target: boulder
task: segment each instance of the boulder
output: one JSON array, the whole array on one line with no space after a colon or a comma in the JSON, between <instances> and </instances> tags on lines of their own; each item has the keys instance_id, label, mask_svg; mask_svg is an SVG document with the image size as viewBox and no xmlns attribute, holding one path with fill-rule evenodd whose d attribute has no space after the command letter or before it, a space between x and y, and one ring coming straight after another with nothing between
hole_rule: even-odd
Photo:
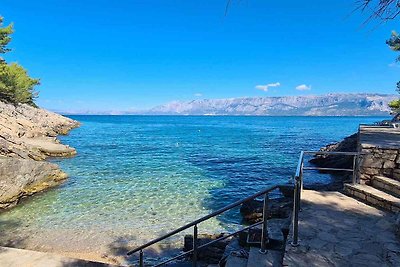
<instances>
[{"instance_id":1,"label":"boulder","mask_svg":"<svg viewBox=\"0 0 400 267\"><path fill-rule=\"evenodd\" d=\"M246 223L253 224L257 222L262 221L263 217L263 201L259 200L253 199L242 204L241 209L240 207L240 212L243 218ZM292 199L283 197L282 198L272 199L268 200L268 218L287 218L290 214L293 207L293 203Z\"/></svg>"},{"instance_id":2,"label":"boulder","mask_svg":"<svg viewBox=\"0 0 400 267\"><path fill-rule=\"evenodd\" d=\"M279 186L279 190L282 195L287 198L293 198L294 196L294 185L292 184L284 184L286 185L281 185Z\"/></svg>"},{"instance_id":3,"label":"boulder","mask_svg":"<svg viewBox=\"0 0 400 267\"><path fill-rule=\"evenodd\" d=\"M20 199L38 192L40 192L48 188L58 185L67 178L67 175L59 169L57 165L47 162L39 162L29 159L0 158L0 209L9 208L17 204Z\"/></svg>"},{"instance_id":4,"label":"boulder","mask_svg":"<svg viewBox=\"0 0 400 267\"><path fill-rule=\"evenodd\" d=\"M67 134L69 130L79 126L78 122L71 119L49 111L24 104L11 105L0 101L0 209L8 208L16 205L21 198L31 195L57 185L66 179L67 175L59 169L57 165L42 161L48 157L64 157L76 155L76 150L66 145L61 144L57 137L60 134Z\"/></svg>"},{"instance_id":5,"label":"boulder","mask_svg":"<svg viewBox=\"0 0 400 267\"><path fill-rule=\"evenodd\" d=\"M214 243L198 251L198 260L203 261L207 263L218 263L223 255L226 247L231 241L233 237L228 237L224 239ZM226 234L220 233L222 234L198 234L198 246L200 246L207 243L222 237ZM193 247L193 235L185 235L184 240L184 251L190 251Z\"/></svg>"},{"instance_id":6,"label":"boulder","mask_svg":"<svg viewBox=\"0 0 400 267\"><path fill-rule=\"evenodd\" d=\"M350 169L353 167L353 156L331 155L318 155L309 161L313 164L319 167L337 168L341 168ZM335 152L353 152L357 151L357 145L358 135L357 133L350 136L346 137L343 141L331 144L321 148L320 151Z\"/></svg>"}]
</instances>

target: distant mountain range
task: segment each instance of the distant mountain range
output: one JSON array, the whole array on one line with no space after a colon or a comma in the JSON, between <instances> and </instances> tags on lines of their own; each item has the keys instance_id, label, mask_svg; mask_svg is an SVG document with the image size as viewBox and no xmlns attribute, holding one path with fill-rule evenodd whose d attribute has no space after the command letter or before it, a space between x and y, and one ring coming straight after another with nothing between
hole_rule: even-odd
<instances>
[{"instance_id":1,"label":"distant mountain range","mask_svg":"<svg viewBox=\"0 0 400 267\"><path fill-rule=\"evenodd\" d=\"M255 97L220 99L207 99L188 101L176 101L150 109L142 114L163 115L255 115L310 116L353 116L357 115L361 116L366 115L388 115L389 111L388 103L399 96L395 95L373 94L328 94L319 96L296 96L274 97Z\"/></svg>"},{"instance_id":2,"label":"distant mountain range","mask_svg":"<svg viewBox=\"0 0 400 267\"><path fill-rule=\"evenodd\" d=\"M252 97L217 99L201 99L189 101L175 101L146 110L133 110L126 111L122 110L104 111L81 110L73 111L52 111L67 115L81 114L92 115L253 115L276 116L377 116L388 115L390 111L388 104L391 101L398 98L398 95L377 94L367 94L360 93L356 94L331 94L316 96L295 96L273 97Z\"/></svg>"}]
</instances>

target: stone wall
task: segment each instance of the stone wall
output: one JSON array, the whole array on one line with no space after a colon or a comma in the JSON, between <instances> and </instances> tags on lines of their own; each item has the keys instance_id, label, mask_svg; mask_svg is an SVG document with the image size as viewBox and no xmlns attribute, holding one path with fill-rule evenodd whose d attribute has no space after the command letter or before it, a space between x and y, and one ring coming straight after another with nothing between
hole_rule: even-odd
<instances>
[{"instance_id":1,"label":"stone wall","mask_svg":"<svg viewBox=\"0 0 400 267\"><path fill-rule=\"evenodd\" d=\"M373 147L367 146L369 147L361 147L361 152L366 154L360 157L360 165L359 172L360 182L368 184L371 179L376 175L385 176L391 178L400 179L400 149L393 149L385 148Z\"/></svg>"}]
</instances>

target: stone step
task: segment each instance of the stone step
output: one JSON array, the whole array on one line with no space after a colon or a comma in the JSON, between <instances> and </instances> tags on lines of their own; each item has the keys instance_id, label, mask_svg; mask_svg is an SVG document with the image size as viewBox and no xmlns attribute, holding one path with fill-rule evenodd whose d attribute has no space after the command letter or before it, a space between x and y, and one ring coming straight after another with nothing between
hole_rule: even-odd
<instances>
[{"instance_id":1,"label":"stone step","mask_svg":"<svg viewBox=\"0 0 400 267\"><path fill-rule=\"evenodd\" d=\"M250 248L249 257L247 263L247 267L281 267L283 263L283 252L281 251L272 250L268 250L266 254L260 253L260 249L258 248L252 247Z\"/></svg>"},{"instance_id":2,"label":"stone step","mask_svg":"<svg viewBox=\"0 0 400 267\"><path fill-rule=\"evenodd\" d=\"M396 197L400 197L400 181L394 180L394 179L382 176L374 176L371 182L372 186L376 188L386 192Z\"/></svg>"},{"instance_id":3,"label":"stone step","mask_svg":"<svg viewBox=\"0 0 400 267\"><path fill-rule=\"evenodd\" d=\"M270 239L274 239L275 241L284 242L285 238L283 234L282 229L289 229L290 223L291 222L290 218L283 219L273 218L274 219L269 219L267 224L268 236ZM261 241L262 225L257 225L259 226L254 227L252 231L248 231L254 235L250 236L249 234L247 241L250 246L256 244L255 247L259 246Z\"/></svg>"},{"instance_id":4,"label":"stone step","mask_svg":"<svg viewBox=\"0 0 400 267\"><path fill-rule=\"evenodd\" d=\"M374 206L387 210L394 212L400 212L400 199L390 194L386 193L371 186L360 184L353 185L351 184L345 184L344 189L346 193L354 197L362 200Z\"/></svg>"}]
</instances>

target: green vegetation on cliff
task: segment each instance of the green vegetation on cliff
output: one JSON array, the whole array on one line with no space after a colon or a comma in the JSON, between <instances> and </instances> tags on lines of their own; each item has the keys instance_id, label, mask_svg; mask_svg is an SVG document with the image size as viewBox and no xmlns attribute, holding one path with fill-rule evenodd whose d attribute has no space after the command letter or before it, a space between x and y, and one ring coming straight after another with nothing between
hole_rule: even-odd
<instances>
[{"instance_id":1,"label":"green vegetation on cliff","mask_svg":"<svg viewBox=\"0 0 400 267\"><path fill-rule=\"evenodd\" d=\"M387 43L392 50L395 51L400 52L400 36L395 32L393 32L391 37L388 41L387 39ZM396 99L398 100L393 100L393 101L389 103L389 107L395 112L400 112L400 99ZM397 84L397 90L400 94L400 80ZM400 55L396 60L399 62L400 60Z\"/></svg>"},{"instance_id":2,"label":"green vegetation on cliff","mask_svg":"<svg viewBox=\"0 0 400 267\"><path fill-rule=\"evenodd\" d=\"M0 56L0 100L11 103L24 103L35 106L34 100L38 94L35 90L35 86L39 84L39 80L30 77L27 72L23 67L16 63L8 63ZM4 54L10 51L11 49L7 47L7 46L11 40L11 35L13 32L13 24L3 27L3 19L4 18L0 17L0 54Z\"/></svg>"},{"instance_id":3,"label":"green vegetation on cliff","mask_svg":"<svg viewBox=\"0 0 400 267\"><path fill-rule=\"evenodd\" d=\"M389 107L394 111L392 112L395 112L399 113L400 111L400 99L396 99L398 100L393 100L393 101L389 103ZM400 94L400 80L397 84L397 90Z\"/></svg>"}]
</instances>

